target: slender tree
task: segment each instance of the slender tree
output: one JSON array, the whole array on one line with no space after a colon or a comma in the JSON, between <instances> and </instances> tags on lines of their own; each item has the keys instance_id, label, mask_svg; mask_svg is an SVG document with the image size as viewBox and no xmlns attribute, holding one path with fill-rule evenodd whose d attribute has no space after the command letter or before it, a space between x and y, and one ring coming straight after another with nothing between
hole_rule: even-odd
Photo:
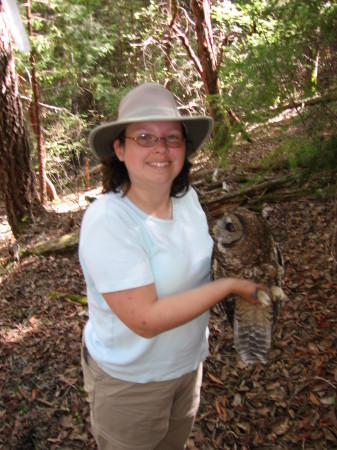
<instances>
[{"instance_id":1,"label":"slender tree","mask_svg":"<svg viewBox=\"0 0 337 450\"><path fill-rule=\"evenodd\" d=\"M32 220L34 207L39 207L38 196L36 190L35 175L32 167L24 120L23 112L18 90L18 85L11 41L3 10L2 0L0 0L0 188L4 196L7 218L13 234L17 237L24 228L24 224Z\"/></svg>"},{"instance_id":2,"label":"slender tree","mask_svg":"<svg viewBox=\"0 0 337 450\"><path fill-rule=\"evenodd\" d=\"M230 124L229 115L218 101L221 94L218 72L222 59L218 60L213 38L213 33L210 13L211 7L209 0L193 0L191 1L195 25L197 39L198 53L202 68L201 74L205 88L206 94L210 97L209 106L210 112L215 121L215 133L216 145L221 147L230 141Z\"/></svg>"},{"instance_id":3,"label":"slender tree","mask_svg":"<svg viewBox=\"0 0 337 450\"><path fill-rule=\"evenodd\" d=\"M178 3L174 0L174 15L170 26L182 43L193 62L202 80L206 94L208 98L208 110L210 114L214 119L215 124L214 133L214 143L216 148L220 148L228 144L230 140L230 133L231 127L230 118L236 117L226 110L221 103L221 92L218 73L222 57L222 53L217 54L213 39L213 33L210 13L211 9L210 0L192 0L191 3L195 27L195 31L197 47L197 54L195 54L192 46L187 37L186 32L182 31L178 25L176 20L178 16L176 12Z\"/></svg>"},{"instance_id":4,"label":"slender tree","mask_svg":"<svg viewBox=\"0 0 337 450\"><path fill-rule=\"evenodd\" d=\"M35 55L34 49L32 49L30 55L30 59L32 71L33 104L33 113L31 116L33 129L36 136L37 141L37 145L39 165L39 174L40 194L40 198L42 205L46 205L46 184L47 186L45 166L46 162L46 155L44 144L44 140L41 128L40 112L39 99L39 89L36 72ZM27 14L29 35L32 36L33 32L32 26L31 11L31 0L27 0Z\"/></svg>"}]
</instances>

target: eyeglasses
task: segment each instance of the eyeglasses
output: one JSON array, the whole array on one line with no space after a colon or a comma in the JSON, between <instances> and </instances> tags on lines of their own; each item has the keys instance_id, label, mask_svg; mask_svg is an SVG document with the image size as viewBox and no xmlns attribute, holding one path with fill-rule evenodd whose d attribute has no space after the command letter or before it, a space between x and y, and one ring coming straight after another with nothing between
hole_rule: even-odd
<instances>
[{"instance_id":1,"label":"eyeglasses","mask_svg":"<svg viewBox=\"0 0 337 450\"><path fill-rule=\"evenodd\" d=\"M172 148L177 148L183 146L186 140L185 138L178 136L173 135L159 138L151 134L146 134L144 133L136 137L133 137L125 136L125 138L134 140L139 145L142 147L148 147L148 148L156 146L157 144L160 140L164 141L167 147Z\"/></svg>"}]
</instances>

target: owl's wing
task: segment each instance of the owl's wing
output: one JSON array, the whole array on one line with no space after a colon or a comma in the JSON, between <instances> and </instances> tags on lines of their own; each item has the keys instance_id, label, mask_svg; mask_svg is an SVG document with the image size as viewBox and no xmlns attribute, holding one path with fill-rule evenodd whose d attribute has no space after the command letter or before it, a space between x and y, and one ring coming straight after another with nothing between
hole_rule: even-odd
<instances>
[{"instance_id":1,"label":"owl's wing","mask_svg":"<svg viewBox=\"0 0 337 450\"><path fill-rule=\"evenodd\" d=\"M232 327L233 327L234 318L235 312L236 298L233 296L229 296L231 297L227 297L219 303L218 302L217 307L219 314L226 317Z\"/></svg>"},{"instance_id":2,"label":"owl's wing","mask_svg":"<svg viewBox=\"0 0 337 450\"><path fill-rule=\"evenodd\" d=\"M259 305L252 305L243 299L237 298L235 304L235 310L233 324L234 344L236 349L242 360L248 363L256 363L258 362L267 363L272 338L272 334L281 306L282 301L286 298L281 288L274 286L268 292L262 289L258 290Z\"/></svg>"}]
</instances>

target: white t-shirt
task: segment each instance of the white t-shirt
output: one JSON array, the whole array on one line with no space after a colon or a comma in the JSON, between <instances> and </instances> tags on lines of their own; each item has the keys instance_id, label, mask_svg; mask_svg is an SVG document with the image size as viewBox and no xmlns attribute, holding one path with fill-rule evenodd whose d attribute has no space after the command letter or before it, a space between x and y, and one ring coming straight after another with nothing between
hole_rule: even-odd
<instances>
[{"instance_id":1,"label":"white t-shirt","mask_svg":"<svg viewBox=\"0 0 337 450\"><path fill-rule=\"evenodd\" d=\"M105 302L102 293L124 290L155 283L158 298L176 293L202 285L210 280L210 270L213 242L209 234L206 218L194 190L190 188L187 194L180 198L172 198L173 206L173 220L162 220L148 215L135 206L127 197L120 194L111 193L105 194L89 206L84 215L81 228L79 250L80 261L87 285L89 319L84 329L86 345L90 354L101 368L113 377L128 381L141 383L174 379L195 370L208 354L208 325L209 312L205 313L188 323L150 339L142 338L122 323Z\"/></svg>"}]
</instances>

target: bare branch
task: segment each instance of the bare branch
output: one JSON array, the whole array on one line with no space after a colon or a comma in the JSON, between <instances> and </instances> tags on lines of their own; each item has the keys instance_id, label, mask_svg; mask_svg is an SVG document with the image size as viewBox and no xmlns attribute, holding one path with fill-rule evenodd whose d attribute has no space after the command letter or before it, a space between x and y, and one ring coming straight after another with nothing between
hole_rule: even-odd
<instances>
[{"instance_id":1,"label":"bare branch","mask_svg":"<svg viewBox=\"0 0 337 450\"><path fill-rule=\"evenodd\" d=\"M171 29L175 32L176 35L181 41L191 59L192 60L200 75L202 75L203 71L203 69L199 59L192 48L186 35L174 24Z\"/></svg>"},{"instance_id":2,"label":"bare branch","mask_svg":"<svg viewBox=\"0 0 337 450\"><path fill-rule=\"evenodd\" d=\"M169 24L169 28L171 29L175 23L178 15L177 4L175 0L173 0L171 6L172 10L172 16L171 20ZM169 14L171 11L168 11Z\"/></svg>"},{"instance_id":3,"label":"bare branch","mask_svg":"<svg viewBox=\"0 0 337 450\"><path fill-rule=\"evenodd\" d=\"M222 63L223 57L223 48L228 46L230 42L230 38L237 33L234 32L232 31L228 33L227 33L222 40L222 41L219 47L219 51L216 64L216 70L218 71L220 68Z\"/></svg>"}]
</instances>

